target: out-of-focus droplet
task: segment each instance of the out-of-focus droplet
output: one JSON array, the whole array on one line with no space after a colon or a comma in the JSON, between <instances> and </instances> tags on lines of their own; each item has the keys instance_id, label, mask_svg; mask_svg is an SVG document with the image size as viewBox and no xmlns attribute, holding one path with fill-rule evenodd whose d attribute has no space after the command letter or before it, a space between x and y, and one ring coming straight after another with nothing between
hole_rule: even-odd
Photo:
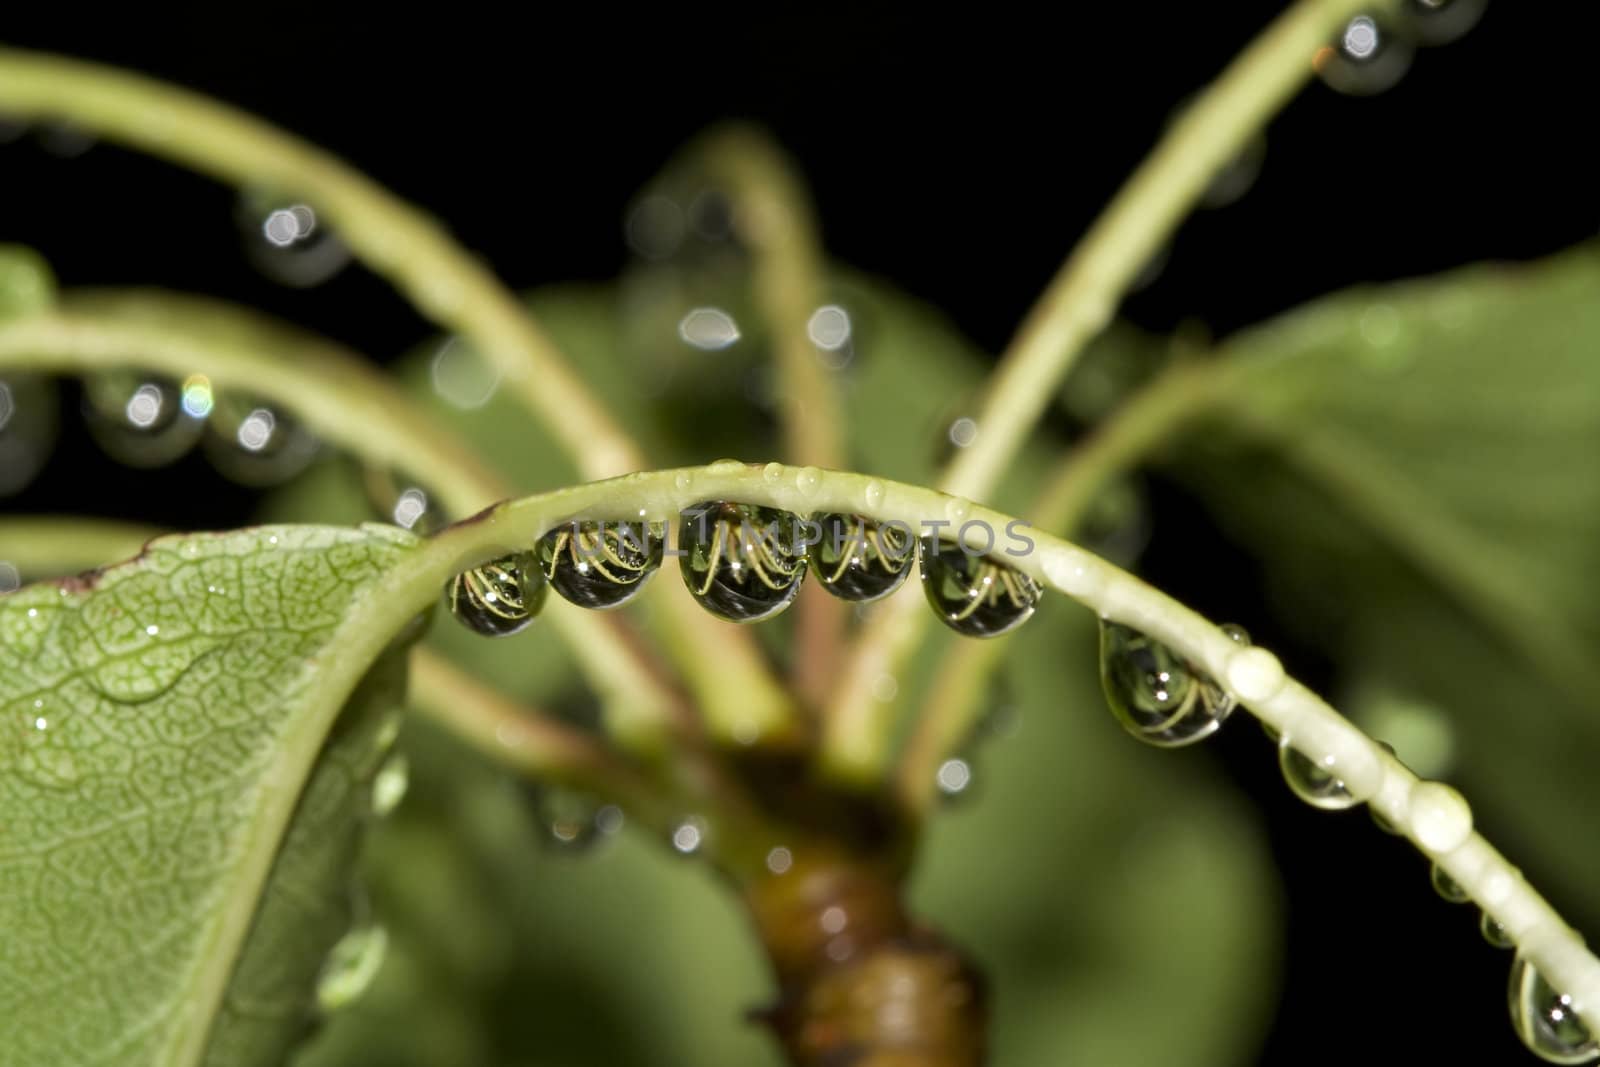
<instances>
[{"instance_id":1,"label":"out-of-focus droplet","mask_svg":"<svg viewBox=\"0 0 1600 1067\"><path fill-rule=\"evenodd\" d=\"M800 519L792 513L778 509L721 501L705 501L682 510L680 517L678 548L682 576L692 595L705 609L729 621L746 622L764 620L784 610L797 596L807 569L807 549L800 535Z\"/></svg>"},{"instance_id":2,"label":"out-of-focus droplet","mask_svg":"<svg viewBox=\"0 0 1600 1067\"><path fill-rule=\"evenodd\" d=\"M557 850L572 853L586 850L595 843L601 830L598 821L600 808L592 798L585 794L563 787L542 784L538 789L535 799L536 816L545 833L545 840Z\"/></svg>"},{"instance_id":3,"label":"out-of-focus droplet","mask_svg":"<svg viewBox=\"0 0 1600 1067\"><path fill-rule=\"evenodd\" d=\"M1364 13L1350 20L1335 40L1319 49L1313 57L1313 67L1323 82L1337 91L1350 95L1374 95L1390 88L1398 82L1408 69L1412 58L1412 46L1389 24Z\"/></svg>"},{"instance_id":4,"label":"out-of-focus droplet","mask_svg":"<svg viewBox=\"0 0 1600 1067\"><path fill-rule=\"evenodd\" d=\"M698 307L687 312L679 322L678 334L685 343L705 351L715 351L728 348L740 339L741 333L735 320L726 311L712 307Z\"/></svg>"},{"instance_id":5,"label":"out-of-focus droplet","mask_svg":"<svg viewBox=\"0 0 1600 1067\"><path fill-rule=\"evenodd\" d=\"M1287 784L1296 795L1309 804L1322 810L1337 811L1347 810L1357 804L1358 800L1337 776L1337 769L1316 761L1292 746L1290 737L1283 737L1279 743L1280 767Z\"/></svg>"},{"instance_id":6,"label":"out-of-focus droplet","mask_svg":"<svg viewBox=\"0 0 1600 1067\"><path fill-rule=\"evenodd\" d=\"M446 585L446 598L452 615L469 629L484 636L499 637L516 633L525 628L540 611L549 589L532 553L518 553L458 574Z\"/></svg>"},{"instance_id":7,"label":"out-of-focus droplet","mask_svg":"<svg viewBox=\"0 0 1600 1067\"><path fill-rule=\"evenodd\" d=\"M501 379L499 371L467 343L456 337L451 337L443 342L436 351L430 364L431 381L435 393L451 405L462 410L476 410L486 405L497 392Z\"/></svg>"},{"instance_id":8,"label":"out-of-focus droplet","mask_svg":"<svg viewBox=\"0 0 1600 1067\"><path fill-rule=\"evenodd\" d=\"M373 512L382 520L419 534L431 534L447 524L448 520L434 496L415 479L403 473L369 466L362 470L362 484Z\"/></svg>"},{"instance_id":9,"label":"out-of-focus droplet","mask_svg":"<svg viewBox=\"0 0 1600 1067\"><path fill-rule=\"evenodd\" d=\"M351 261L350 251L327 227L312 205L283 200L260 194L245 194L236 213L245 238L246 254L254 266L273 281L296 288L309 288L329 280Z\"/></svg>"},{"instance_id":10,"label":"out-of-focus droplet","mask_svg":"<svg viewBox=\"0 0 1600 1067\"><path fill-rule=\"evenodd\" d=\"M936 784L940 792L947 797L957 796L965 792L972 784L972 770L967 760L958 757L945 760L936 771Z\"/></svg>"},{"instance_id":11,"label":"out-of-focus droplet","mask_svg":"<svg viewBox=\"0 0 1600 1067\"><path fill-rule=\"evenodd\" d=\"M662 561L665 535L662 525L623 521L573 522L547 532L535 546L540 570L557 593L573 604L592 609L608 609L620 606L641 592Z\"/></svg>"},{"instance_id":12,"label":"out-of-focus droplet","mask_svg":"<svg viewBox=\"0 0 1600 1067\"><path fill-rule=\"evenodd\" d=\"M351 930L336 943L325 961L318 978L316 992L318 1006L325 1012L335 1011L355 1001L368 989L380 970L386 954L388 940L386 931L382 926L374 924Z\"/></svg>"},{"instance_id":13,"label":"out-of-focus droplet","mask_svg":"<svg viewBox=\"0 0 1600 1067\"><path fill-rule=\"evenodd\" d=\"M1402 23L1409 39L1426 46L1436 46L1451 43L1463 36L1478 23L1487 5L1487 0L1405 0L1401 12Z\"/></svg>"},{"instance_id":14,"label":"out-of-focus droplet","mask_svg":"<svg viewBox=\"0 0 1600 1067\"><path fill-rule=\"evenodd\" d=\"M626 814L620 806L613 804L604 804L596 812L594 818L594 825L601 834L609 836L620 832L624 827L626 820Z\"/></svg>"},{"instance_id":15,"label":"out-of-focus droplet","mask_svg":"<svg viewBox=\"0 0 1600 1067\"><path fill-rule=\"evenodd\" d=\"M975 637L993 637L1013 630L1031 617L1043 592L1039 583L1027 575L985 553L975 555L967 545L925 536L921 541L921 576L926 598L942 622L960 634Z\"/></svg>"},{"instance_id":16,"label":"out-of-focus droplet","mask_svg":"<svg viewBox=\"0 0 1600 1067\"><path fill-rule=\"evenodd\" d=\"M686 231L685 214L675 200L662 195L652 194L641 197L629 211L624 226L624 232L628 245L639 255L649 260L663 260L672 256L682 244Z\"/></svg>"},{"instance_id":17,"label":"out-of-focus droplet","mask_svg":"<svg viewBox=\"0 0 1600 1067\"><path fill-rule=\"evenodd\" d=\"M1463 903L1469 900L1470 896L1465 889L1461 886L1439 865L1435 864L1431 866L1430 877L1431 883L1438 896L1451 903Z\"/></svg>"},{"instance_id":18,"label":"out-of-focus droplet","mask_svg":"<svg viewBox=\"0 0 1600 1067\"><path fill-rule=\"evenodd\" d=\"M819 306L810 316L807 323L807 335L817 352L819 360L826 366L836 370L844 368L853 360L855 352L853 336L854 330L852 318L846 309L836 304Z\"/></svg>"},{"instance_id":19,"label":"out-of-focus droplet","mask_svg":"<svg viewBox=\"0 0 1600 1067\"><path fill-rule=\"evenodd\" d=\"M62 159L73 159L81 157L94 147L97 142L93 134L79 127L67 123L51 122L38 127L36 131L36 139L45 152Z\"/></svg>"},{"instance_id":20,"label":"out-of-focus droplet","mask_svg":"<svg viewBox=\"0 0 1600 1067\"><path fill-rule=\"evenodd\" d=\"M209 378L202 374L193 374L184 380L180 388L180 405L185 414L196 420L202 420L208 417L214 406L214 395Z\"/></svg>"},{"instance_id":21,"label":"out-of-focus droplet","mask_svg":"<svg viewBox=\"0 0 1600 1067\"><path fill-rule=\"evenodd\" d=\"M32 375L14 375L0 379L0 498L18 492L30 483L45 463L55 442L58 428L58 405L53 387L48 380Z\"/></svg>"},{"instance_id":22,"label":"out-of-focus droplet","mask_svg":"<svg viewBox=\"0 0 1600 1067\"><path fill-rule=\"evenodd\" d=\"M1114 717L1134 738L1159 747L1182 747L1212 736L1235 709L1235 699L1207 675L1166 646L1135 629L1103 618L1100 625L1100 669L1103 692ZM1250 640L1241 627L1229 625L1222 628L1239 644L1248 645Z\"/></svg>"},{"instance_id":23,"label":"out-of-focus droplet","mask_svg":"<svg viewBox=\"0 0 1600 1067\"><path fill-rule=\"evenodd\" d=\"M842 599L863 603L878 600L898 589L911 571L916 552L915 539L908 525L893 523L880 524L876 520L860 515L817 513L811 521L821 528L820 539L810 550L811 567L817 579L828 592Z\"/></svg>"},{"instance_id":24,"label":"out-of-focus droplet","mask_svg":"<svg viewBox=\"0 0 1600 1067\"><path fill-rule=\"evenodd\" d=\"M1242 199L1255 184L1261 173L1266 158L1267 144L1264 135L1258 133L1250 139L1239 153L1219 170L1201 195L1200 204L1203 208L1216 209L1228 206Z\"/></svg>"},{"instance_id":25,"label":"out-of-focus droplet","mask_svg":"<svg viewBox=\"0 0 1600 1067\"><path fill-rule=\"evenodd\" d=\"M1494 947L1504 949L1510 949L1515 947L1515 942L1505 927L1486 912L1480 916L1480 931L1487 942Z\"/></svg>"},{"instance_id":26,"label":"out-of-focus droplet","mask_svg":"<svg viewBox=\"0 0 1600 1067\"><path fill-rule=\"evenodd\" d=\"M0 560L0 595L13 592L21 586L21 575L17 567L9 561Z\"/></svg>"},{"instance_id":27,"label":"out-of-focus droplet","mask_svg":"<svg viewBox=\"0 0 1600 1067\"><path fill-rule=\"evenodd\" d=\"M396 752L385 761L373 779L371 801L371 808L374 815L384 817L391 813L403 799L409 786L409 762L404 752Z\"/></svg>"},{"instance_id":28,"label":"out-of-focus droplet","mask_svg":"<svg viewBox=\"0 0 1600 1067\"><path fill-rule=\"evenodd\" d=\"M674 828L671 837L672 845L677 852L684 855L691 855L699 851L704 843L706 828L704 820L697 816L688 816L680 821Z\"/></svg>"},{"instance_id":29,"label":"out-of-focus droplet","mask_svg":"<svg viewBox=\"0 0 1600 1067\"><path fill-rule=\"evenodd\" d=\"M966 415L953 420L947 430L947 437L950 443L957 448L967 448L977 441L979 430L976 420Z\"/></svg>"},{"instance_id":30,"label":"out-of-focus droplet","mask_svg":"<svg viewBox=\"0 0 1600 1067\"><path fill-rule=\"evenodd\" d=\"M245 395L224 393L215 398L203 444L208 459L224 476L242 484L255 487L268 487L287 481L304 470L316 456L320 442L300 422L273 405Z\"/></svg>"},{"instance_id":31,"label":"out-of-focus droplet","mask_svg":"<svg viewBox=\"0 0 1600 1067\"><path fill-rule=\"evenodd\" d=\"M706 242L718 243L726 241L734 235L734 220L732 206L727 196L718 189L706 188L695 194L689 205L688 216L690 224L697 237Z\"/></svg>"},{"instance_id":32,"label":"out-of-focus droplet","mask_svg":"<svg viewBox=\"0 0 1600 1067\"><path fill-rule=\"evenodd\" d=\"M1600 1059L1600 1045L1575 1011L1570 997L1553 989L1520 952L1514 960L1509 985L1509 1006L1513 1026L1518 1036L1529 1050L1546 1061L1559 1064L1584 1064Z\"/></svg>"},{"instance_id":33,"label":"out-of-focus droplet","mask_svg":"<svg viewBox=\"0 0 1600 1067\"><path fill-rule=\"evenodd\" d=\"M1125 567L1136 561L1151 541L1153 527L1147 493L1142 483L1134 478L1123 478L1112 482L1095 495L1081 521L1078 536L1078 543L1112 562Z\"/></svg>"},{"instance_id":34,"label":"out-of-focus droplet","mask_svg":"<svg viewBox=\"0 0 1600 1067\"><path fill-rule=\"evenodd\" d=\"M172 463L190 451L204 431L205 421L187 413L179 385L163 377L123 372L108 372L95 375L84 383L84 415L90 433L105 452L125 465L151 469Z\"/></svg>"}]
</instances>

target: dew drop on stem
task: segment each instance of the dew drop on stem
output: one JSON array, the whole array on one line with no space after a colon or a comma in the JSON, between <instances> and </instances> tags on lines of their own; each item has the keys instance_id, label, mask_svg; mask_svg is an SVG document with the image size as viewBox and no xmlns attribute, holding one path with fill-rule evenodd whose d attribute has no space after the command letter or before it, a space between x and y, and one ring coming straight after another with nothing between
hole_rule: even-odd
<instances>
[{"instance_id":1,"label":"dew drop on stem","mask_svg":"<svg viewBox=\"0 0 1600 1067\"><path fill-rule=\"evenodd\" d=\"M731 622L751 622L769 618L784 610L796 598L806 573L808 552L798 515L779 509L721 501L704 501L683 510L680 516L678 547L681 574L692 596L709 612Z\"/></svg>"},{"instance_id":2,"label":"dew drop on stem","mask_svg":"<svg viewBox=\"0 0 1600 1067\"><path fill-rule=\"evenodd\" d=\"M665 535L664 526L636 521L592 521L567 523L546 533L536 545L535 552L541 573L558 594L575 605L596 610L619 607L641 592L662 561Z\"/></svg>"},{"instance_id":3,"label":"dew drop on stem","mask_svg":"<svg viewBox=\"0 0 1600 1067\"><path fill-rule=\"evenodd\" d=\"M170 378L120 370L93 375L84 382L84 418L91 435L106 453L126 466L145 468L161 467L182 457L196 444L204 430L206 407L199 416L192 415L185 404L182 387Z\"/></svg>"},{"instance_id":4,"label":"dew drop on stem","mask_svg":"<svg viewBox=\"0 0 1600 1067\"><path fill-rule=\"evenodd\" d=\"M1279 760L1282 773L1292 792L1307 803L1322 810L1341 811L1355 806L1359 801L1337 776L1336 770L1325 762L1316 761L1293 746L1291 738L1285 736L1279 740Z\"/></svg>"},{"instance_id":5,"label":"dew drop on stem","mask_svg":"<svg viewBox=\"0 0 1600 1067\"><path fill-rule=\"evenodd\" d=\"M1395 25L1368 14L1354 16L1340 31L1334 39L1316 51L1312 60L1313 68L1324 83L1341 93L1358 96L1374 95L1393 87L1409 69L1413 47L1397 30Z\"/></svg>"},{"instance_id":6,"label":"dew drop on stem","mask_svg":"<svg viewBox=\"0 0 1600 1067\"><path fill-rule=\"evenodd\" d=\"M1480 918L1480 931L1485 939L1492 946L1503 949L1510 949L1515 947L1515 943L1508 930L1488 913L1484 911Z\"/></svg>"},{"instance_id":7,"label":"dew drop on stem","mask_svg":"<svg viewBox=\"0 0 1600 1067\"><path fill-rule=\"evenodd\" d=\"M1546 1061L1559 1064L1584 1064L1600 1059L1600 1045L1577 1014L1570 997L1553 989L1520 952L1514 960L1509 985L1509 1006L1513 1026L1518 1036L1530 1051Z\"/></svg>"},{"instance_id":8,"label":"dew drop on stem","mask_svg":"<svg viewBox=\"0 0 1600 1067\"><path fill-rule=\"evenodd\" d=\"M1439 865L1434 864L1431 869L1430 876L1431 884L1440 897L1451 903L1463 903L1468 901L1470 897L1466 890L1461 886Z\"/></svg>"},{"instance_id":9,"label":"dew drop on stem","mask_svg":"<svg viewBox=\"0 0 1600 1067\"><path fill-rule=\"evenodd\" d=\"M532 553L517 553L458 574L446 585L446 598L452 615L470 630L489 637L509 636L525 628L540 611L549 589Z\"/></svg>"},{"instance_id":10,"label":"dew drop on stem","mask_svg":"<svg viewBox=\"0 0 1600 1067\"><path fill-rule=\"evenodd\" d=\"M901 586L912 569L916 552L915 540L909 526L896 523L883 523L859 514L818 513L812 516L813 527L820 529L820 539L809 551L811 567L818 582L831 594L842 599L859 603L875 601L889 595Z\"/></svg>"},{"instance_id":11,"label":"dew drop on stem","mask_svg":"<svg viewBox=\"0 0 1600 1067\"><path fill-rule=\"evenodd\" d=\"M1100 666L1102 686L1113 716L1134 738L1159 747L1182 747L1211 736L1235 709L1235 699L1200 669L1163 644L1136 629L1110 620L1100 621ZM1249 638L1241 626L1225 625L1223 631L1241 645L1249 645Z\"/></svg>"},{"instance_id":12,"label":"dew drop on stem","mask_svg":"<svg viewBox=\"0 0 1600 1067\"><path fill-rule=\"evenodd\" d=\"M939 619L956 632L973 637L995 637L1015 629L1032 616L1043 590L1033 578L987 554L975 554L969 547L947 540L925 537L921 541L921 577L926 598Z\"/></svg>"},{"instance_id":13,"label":"dew drop on stem","mask_svg":"<svg viewBox=\"0 0 1600 1067\"><path fill-rule=\"evenodd\" d=\"M260 192L243 194L236 210L236 219L244 241L246 256L261 273L277 283L296 288L309 288L326 282L340 272L351 260L351 254L312 205L276 197Z\"/></svg>"}]
</instances>

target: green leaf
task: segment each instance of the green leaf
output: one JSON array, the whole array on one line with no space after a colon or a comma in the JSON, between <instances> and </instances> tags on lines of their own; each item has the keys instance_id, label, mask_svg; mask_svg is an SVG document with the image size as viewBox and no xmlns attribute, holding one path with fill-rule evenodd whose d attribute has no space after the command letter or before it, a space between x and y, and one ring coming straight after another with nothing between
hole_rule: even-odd
<instances>
[{"instance_id":1,"label":"green leaf","mask_svg":"<svg viewBox=\"0 0 1600 1067\"><path fill-rule=\"evenodd\" d=\"M1530 874L1594 919L1592 887L1600 876L1600 850L1582 833L1575 812L1600 809L1600 784L1591 771L1600 752L1600 688L1592 664L1600 629L1600 490L1592 465L1600 452L1600 249L1585 246L1537 265L1472 267L1433 279L1339 293L1240 336L1226 346L1233 377L1224 408L1180 442L1174 469L1209 499L1222 523L1263 554L1283 618L1345 671L1335 698L1379 735L1413 739L1398 752L1426 774L1459 776L1511 855L1530 860Z\"/></svg>"},{"instance_id":2,"label":"green leaf","mask_svg":"<svg viewBox=\"0 0 1600 1067\"><path fill-rule=\"evenodd\" d=\"M382 614L354 612L415 541L386 528L265 527L232 533L160 538L135 560L75 579L30 586L0 599L0 926L0 1061L7 1064L262 1065L281 1063L311 1020L312 992L324 955L350 923L350 876L358 833L370 803L369 781L393 736L404 674L399 655L374 658L387 637L354 631Z\"/></svg>"}]
</instances>

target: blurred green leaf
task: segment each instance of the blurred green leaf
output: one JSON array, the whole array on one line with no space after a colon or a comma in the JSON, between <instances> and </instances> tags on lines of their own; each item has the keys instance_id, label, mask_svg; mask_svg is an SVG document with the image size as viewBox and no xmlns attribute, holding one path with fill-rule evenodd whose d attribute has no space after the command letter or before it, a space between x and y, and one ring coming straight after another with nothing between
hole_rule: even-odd
<instances>
[{"instance_id":1,"label":"blurred green leaf","mask_svg":"<svg viewBox=\"0 0 1600 1067\"><path fill-rule=\"evenodd\" d=\"M0 705L7 726L0 745L0 911L0 1059L9 1064L277 1064L298 1041L312 1017L313 987L327 951L351 923L351 876L371 778L390 740L403 687L403 661L392 654L372 666L351 652L350 612L412 543L408 536L378 528L265 527L227 534L160 538L133 561L65 583L33 585L0 599Z\"/></svg>"},{"instance_id":2,"label":"blurred green leaf","mask_svg":"<svg viewBox=\"0 0 1600 1067\"><path fill-rule=\"evenodd\" d=\"M1586 245L1545 262L1522 266L1476 266L1433 279L1339 293L1242 335L1225 345L1234 378L1223 409L1180 441L1173 469L1209 499L1220 521L1263 555L1283 619L1345 671L1340 698L1360 721L1423 739L1414 754L1427 772L1459 775L1504 846L1582 915L1598 919L1591 888L1600 877L1600 851L1585 838L1579 812L1600 809L1600 785L1592 771L1600 750L1600 688L1591 661L1600 630L1600 484L1592 465L1600 450L1600 251Z\"/></svg>"}]
</instances>

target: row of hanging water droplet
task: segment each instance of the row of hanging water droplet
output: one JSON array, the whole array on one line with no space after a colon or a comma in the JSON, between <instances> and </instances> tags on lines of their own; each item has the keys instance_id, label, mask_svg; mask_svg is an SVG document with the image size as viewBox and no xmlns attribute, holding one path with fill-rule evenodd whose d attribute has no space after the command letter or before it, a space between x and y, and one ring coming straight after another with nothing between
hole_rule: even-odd
<instances>
[{"instance_id":1,"label":"row of hanging water droplet","mask_svg":"<svg viewBox=\"0 0 1600 1067\"><path fill-rule=\"evenodd\" d=\"M1234 697L1198 668L1150 637L1117 622L1101 621L1101 676L1106 699L1117 720L1134 738L1159 747L1177 747L1197 742L1215 733L1236 707ZM1508 996L1515 1032L1533 1053L1551 1062L1575 1065L1600 1059L1600 1045L1579 1018L1570 997L1553 990L1520 953L1513 964ZM1345 811L1362 802L1338 777L1336 768L1318 763L1268 728L1278 745L1280 764L1286 782L1297 796L1321 810ZM1438 865L1432 866L1432 884L1444 899L1461 904L1470 896ZM1507 930L1485 911L1479 923L1484 937L1498 948L1516 947ZM1250 643L1244 629L1228 624L1222 630L1241 645ZM1373 811L1374 822L1387 832L1399 832Z\"/></svg>"},{"instance_id":2,"label":"row of hanging water droplet","mask_svg":"<svg viewBox=\"0 0 1600 1067\"><path fill-rule=\"evenodd\" d=\"M83 416L89 432L106 453L127 466L155 469L178 461L198 444L221 473L244 484L261 487L278 484L301 472L317 454L319 442L312 433L280 409L245 393L215 392L207 375L193 374L181 382L159 375L122 370L97 373L83 383ZM8 460L6 477L0 479L0 494L22 488L46 459L55 434L56 402L48 381L30 374L0 379L0 452Z\"/></svg>"},{"instance_id":3,"label":"row of hanging water droplet","mask_svg":"<svg viewBox=\"0 0 1600 1067\"><path fill-rule=\"evenodd\" d=\"M907 524L880 522L864 515L819 513L807 520L783 509L719 500L698 503L681 511L675 548L683 579L696 601L713 614L730 622L753 622L777 616L796 598L808 571L834 596L860 604L878 600L899 589L920 557L924 592L941 621L967 636L988 637L1011 631L1031 616L1043 591L1038 582L993 555L932 536L917 537ZM669 552L664 524L623 520L571 522L547 532L529 551L513 554L456 575L446 586L450 612L472 631L491 636L509 635L524 629L544 604L549 587L577 606L596 609L616 608L638 594Z\"/></svg>"}]
</instances>

